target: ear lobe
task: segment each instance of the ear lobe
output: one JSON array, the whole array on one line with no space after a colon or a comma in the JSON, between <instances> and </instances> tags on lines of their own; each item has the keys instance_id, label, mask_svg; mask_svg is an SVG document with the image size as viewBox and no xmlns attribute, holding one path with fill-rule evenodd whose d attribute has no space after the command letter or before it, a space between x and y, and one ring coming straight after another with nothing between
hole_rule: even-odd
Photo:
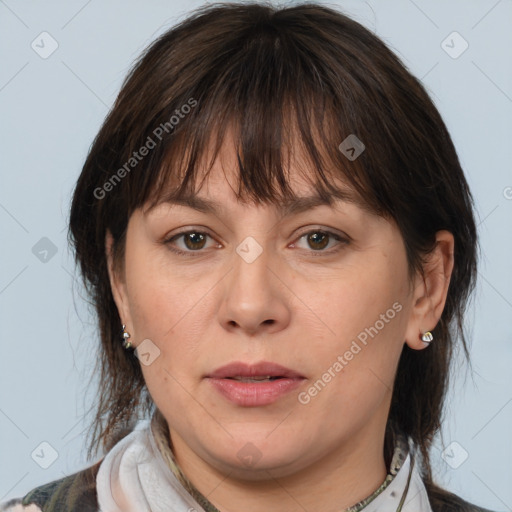
<instances>
[{"instance_id":1,"label":"ear lobe","mask_svg":"<svg viewBox=\"0 0 512 512\"><path fill-rule=\"evenodd\" d=\"M119 273L119 269L116 269L113 254L113 242L114 242L112 234L107 230L105 241L105 248L108 272L109 276L110 284L114 300L115 301L122 324L126 324L128 326L132 325L128 306L128 302L126 294L126 288L125 283Z\"/></svg>"},{"instance_id":2,"label":"ear lobe","mask_svg":"<svg viewBox=\"0 0 512 512\"><path fill-rule=\"evenodd\" d=\"M416 350L424 349L429 345L421 340L421 335L427 331L433 330L441 317L445 305L454 264L454 237L449 231L443 230L436 233L436 245L433 251L428 255L424 270L424 277L420 274L416 276L416 280L413 292L413 304L411 314L406 332L406 342L409 347Z\"/></svg>"}]
</instances>

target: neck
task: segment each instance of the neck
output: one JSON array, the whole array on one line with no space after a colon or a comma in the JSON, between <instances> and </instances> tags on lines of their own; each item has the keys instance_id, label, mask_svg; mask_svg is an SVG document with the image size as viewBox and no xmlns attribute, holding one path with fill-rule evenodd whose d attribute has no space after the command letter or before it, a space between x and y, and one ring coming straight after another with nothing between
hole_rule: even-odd
<instances>
[{"instance_id":1,"label":"neck","mask_svg":"<svg viewBox=\"0 0 512 512\"><path fill-rule=\"evenodd\" d=\"M268 478L256 481L237 478L235 469L222 471L209 465L189 448L175 431L171 429L170 433L175 457L182 471L197 489L221 512L233 512L241 510L245 512L258 512L262 510L279 510L285 512L304 512L304 510L321 510L325 512L337 512L348 508L372 494L384 482L387 472L384 457L384 428L378 429L369 424L366 429L315 462L290 475L275 477L267 470Z\"/></svg>"}]
</instances>

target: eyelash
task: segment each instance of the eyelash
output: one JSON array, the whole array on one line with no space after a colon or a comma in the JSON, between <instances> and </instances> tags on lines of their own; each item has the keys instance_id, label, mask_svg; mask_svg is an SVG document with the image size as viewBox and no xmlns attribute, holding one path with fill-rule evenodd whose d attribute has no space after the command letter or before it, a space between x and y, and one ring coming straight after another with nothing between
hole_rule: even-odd
<instances>
[{"instance_id":1,"label":"eyelash","mask_svg":"<svg viewBox=\"0 0 512 512\"><path fill-rule=\"evenodd\" d=\"M338 243L334 249L324 250L316 250L311 249L309 252L316 257L332 255L338 252L346 245L351 242L348 236L344 237L336 233L322 229L313 229L302 233L298 236L297 241L301 240L304 237L313 233L320 233L335 239ZM185 251L172 246L171 243L185 235L193 233L196 234L205 235L212 238L207 232L196 230L190 230L180 232L175 234L171 237L163 240L163 244L167 246L169 250L181 256L190 257L195 257L200 256L205 252L201 248L195 251L191 250Z\"/></svg>"}]
</instances>

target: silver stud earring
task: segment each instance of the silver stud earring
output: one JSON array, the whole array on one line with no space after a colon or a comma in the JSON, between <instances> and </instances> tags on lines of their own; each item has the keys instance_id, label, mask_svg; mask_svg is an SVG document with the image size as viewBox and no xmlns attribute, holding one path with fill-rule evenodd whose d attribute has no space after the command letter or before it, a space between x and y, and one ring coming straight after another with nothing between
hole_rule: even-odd
<instances>
[{"instance_id":1,"label":"silver stud earring","mask_svg":"<svg viewBox=\"0 0 512 512\"><path fill-rule=\"evenodd\" d=\"M122 327L122 343L124 348L127 349L131 348L132 345L129 339L131 336L126 330L126 325L123 324Z\"/></svg>"},{"instance_id":2,"label":"silver stud earring","mask_svg":"<svg viewBox=\"0 0 512 512\"><path fill-rule=\"evenodd\" d=\"M429 344L433 341L433 336L431 332L429 331L425 331L421 336L421 340L426 343Z\"/></svg>"}]
</instances>

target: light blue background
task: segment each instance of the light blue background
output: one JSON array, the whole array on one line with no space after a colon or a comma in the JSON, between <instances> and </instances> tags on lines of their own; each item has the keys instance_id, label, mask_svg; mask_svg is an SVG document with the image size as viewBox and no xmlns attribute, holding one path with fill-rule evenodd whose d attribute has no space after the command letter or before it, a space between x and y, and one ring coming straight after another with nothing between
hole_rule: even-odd
<instances>
[{"instance_id":1,"label":"light blue background","mask_svg":"<svg viewBox=\"0 0 512 512\"><path fill-rule=\"evenodd\" d=\"M1 356L0 361L0 501L21 495L35 486L85 468L84 423L81 416L95 388L87 382L96 357L97 335L67 245L65 232L71 192L93 138L113 102L130 65L148 43L203 2L195 1L54 1L0 0L0 106L1 110L0 157L0 224L1 228L0 295ZM472 333L473 378L462 370L451 391L443 442L439 441L433 455L439 480L466 499L495 510L512 510L512 339L510 323L512 308L512 275L510 261L512 247L512 153L512 2L508 0L405 0L341 1L327 4L340 7L373 30L400 55L413 74L421 78L432 95L451 132L476 200L482 251L478 290L467 321ZM33 40L45 30L58 42L58 50L44 60L30 47ZM440 43L455 30L469 43L469 48L455 60L446 53ZM56 450L59 458L47 469L40 468L30 455L45 440ZM57 246L57 253L44 264L32 252L32 247L44 236ZM469 457L455 470L441 458L441 449L456 441L454 458L467 451Z\"/></svg>"}]
</instances>

